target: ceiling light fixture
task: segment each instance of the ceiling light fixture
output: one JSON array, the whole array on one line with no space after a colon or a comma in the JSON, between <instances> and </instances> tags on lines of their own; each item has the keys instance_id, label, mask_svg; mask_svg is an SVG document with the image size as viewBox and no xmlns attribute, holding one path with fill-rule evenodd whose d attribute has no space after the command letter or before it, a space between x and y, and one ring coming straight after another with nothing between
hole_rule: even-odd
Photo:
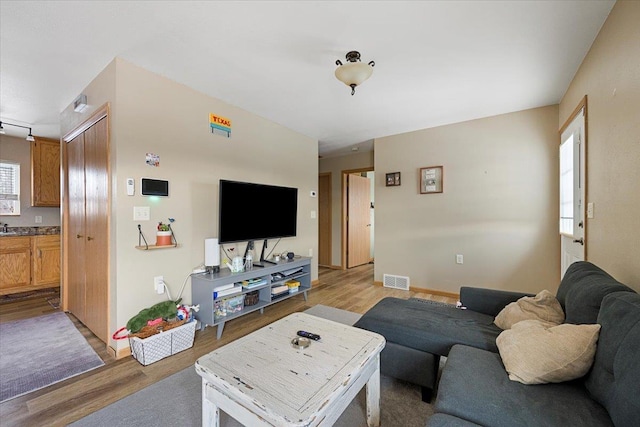
<instances>
[{"instance_id":1,"label":"ceiling light fixture","mask_svg":"<svg viewBox=\"0 0 640 427\"><path fill-rule=\"evenodd\" d=\"M347 63L343 64L339 59L335 62L338 67L335 71L336 78L348 86L352 89L351 93L352 97L355 93L355 88L368 79L372 74L375 62L371 61L367 64L362 63L360 59L360 53L356 51L351 51L346 54L346 59Z\"/></svg>"},{"instance_id":2,"label":"ceiling light fixture","mask_svg":"<svg viewBox=\"0 0 640 427\"><path fill-rule=\"evenodd\" d=\"M14 124L0 121L0 134L4 134L6 133L4 127L4 125L8 125L16 127L18 127L29 130L29 134L26 138L27 141L31 142L35 141L35 140L32 134L32 129L31 127Z\"/></svg>"}]
</instances>

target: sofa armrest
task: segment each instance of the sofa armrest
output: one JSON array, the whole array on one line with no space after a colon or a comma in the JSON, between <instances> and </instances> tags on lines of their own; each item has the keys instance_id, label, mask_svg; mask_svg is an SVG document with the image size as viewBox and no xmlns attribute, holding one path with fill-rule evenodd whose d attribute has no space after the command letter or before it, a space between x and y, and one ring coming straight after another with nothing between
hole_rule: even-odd
<instances>
[{"instance_id":1,"label":"sofa armrest","mask_svg":"<svg viewBox=\"0 0 640 427\"><path fill-rule=\"evenodd\" d=\"M467 287L460 287L460 300L463 306L470 310L495 317L505 306L525 296L536 296L532 294L520 292L496 290L483 288Z\"/></svg>"}]
</instances>

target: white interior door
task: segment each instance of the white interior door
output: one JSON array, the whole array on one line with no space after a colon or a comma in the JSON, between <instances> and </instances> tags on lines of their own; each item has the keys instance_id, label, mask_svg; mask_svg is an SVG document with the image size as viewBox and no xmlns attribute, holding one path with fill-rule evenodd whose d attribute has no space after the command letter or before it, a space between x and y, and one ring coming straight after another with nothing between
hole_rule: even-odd
<instances>
[{"instance_id":1,"label":"white interior door","mask_svg":"<svg viewBox=\"0 0 640 427\"><path fill-rule=\"evenodd\" d=\"M560 153L560 219L559 223L561 239L561 277L563 277L567 269L573 262L585 260L585 229L586 225L585 218L586 186L586 167L585 163L586 153L585 122L584 106L576 114L561 134Z\"/></svg>"}]
</instances>

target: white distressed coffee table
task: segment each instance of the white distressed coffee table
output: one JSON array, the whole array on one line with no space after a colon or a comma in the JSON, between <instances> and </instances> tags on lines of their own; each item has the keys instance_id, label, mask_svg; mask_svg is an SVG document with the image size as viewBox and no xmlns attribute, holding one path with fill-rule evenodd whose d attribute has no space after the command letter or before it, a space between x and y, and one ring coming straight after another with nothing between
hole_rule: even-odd
<instances>
[{"instance_id":1,"label":"white distressed coffee table","mask_svg":"<svg viewBox=\"0 0 640 427\"><path fill-rule=\"evenodd\" d=\"M196 371L202 377L203 425L218 427L220 409L246 426L331 426L362 388L366 385L367 423L372 427L380 425L380 353L385 345L385 339L381 335L303 313L294 313L201 357L195 364ZM321 341L312 341L308 348L300 350L292 347L291 342L299 329L321 335Z\"/></svg>"}]
</instances>

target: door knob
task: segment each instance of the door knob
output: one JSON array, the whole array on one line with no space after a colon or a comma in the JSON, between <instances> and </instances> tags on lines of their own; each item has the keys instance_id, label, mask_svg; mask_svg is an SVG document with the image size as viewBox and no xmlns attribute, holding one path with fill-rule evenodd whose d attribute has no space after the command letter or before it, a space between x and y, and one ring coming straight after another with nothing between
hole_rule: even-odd
<instances>
[{"instance_id":1,"label":"door knob","mask_svg":"<svg viewBox=\"0 0 640 427\"><path fill-rule=\"evenodd\" d=\"M79 234L78 235L77 233L76 238L82 238L83 236Z\"/></svg>"},{"instance_id":2,"label":"door knob","mask_svg":"<svg viewBox=\"0 0 640 427\"><path fill-rule=\"evenodd\" d=\"M579 243L580 245L584 245L584 241L583 238L579 238L581 239L574 239L573 242L575 243Z\"/></svg>"}]
</instances>

